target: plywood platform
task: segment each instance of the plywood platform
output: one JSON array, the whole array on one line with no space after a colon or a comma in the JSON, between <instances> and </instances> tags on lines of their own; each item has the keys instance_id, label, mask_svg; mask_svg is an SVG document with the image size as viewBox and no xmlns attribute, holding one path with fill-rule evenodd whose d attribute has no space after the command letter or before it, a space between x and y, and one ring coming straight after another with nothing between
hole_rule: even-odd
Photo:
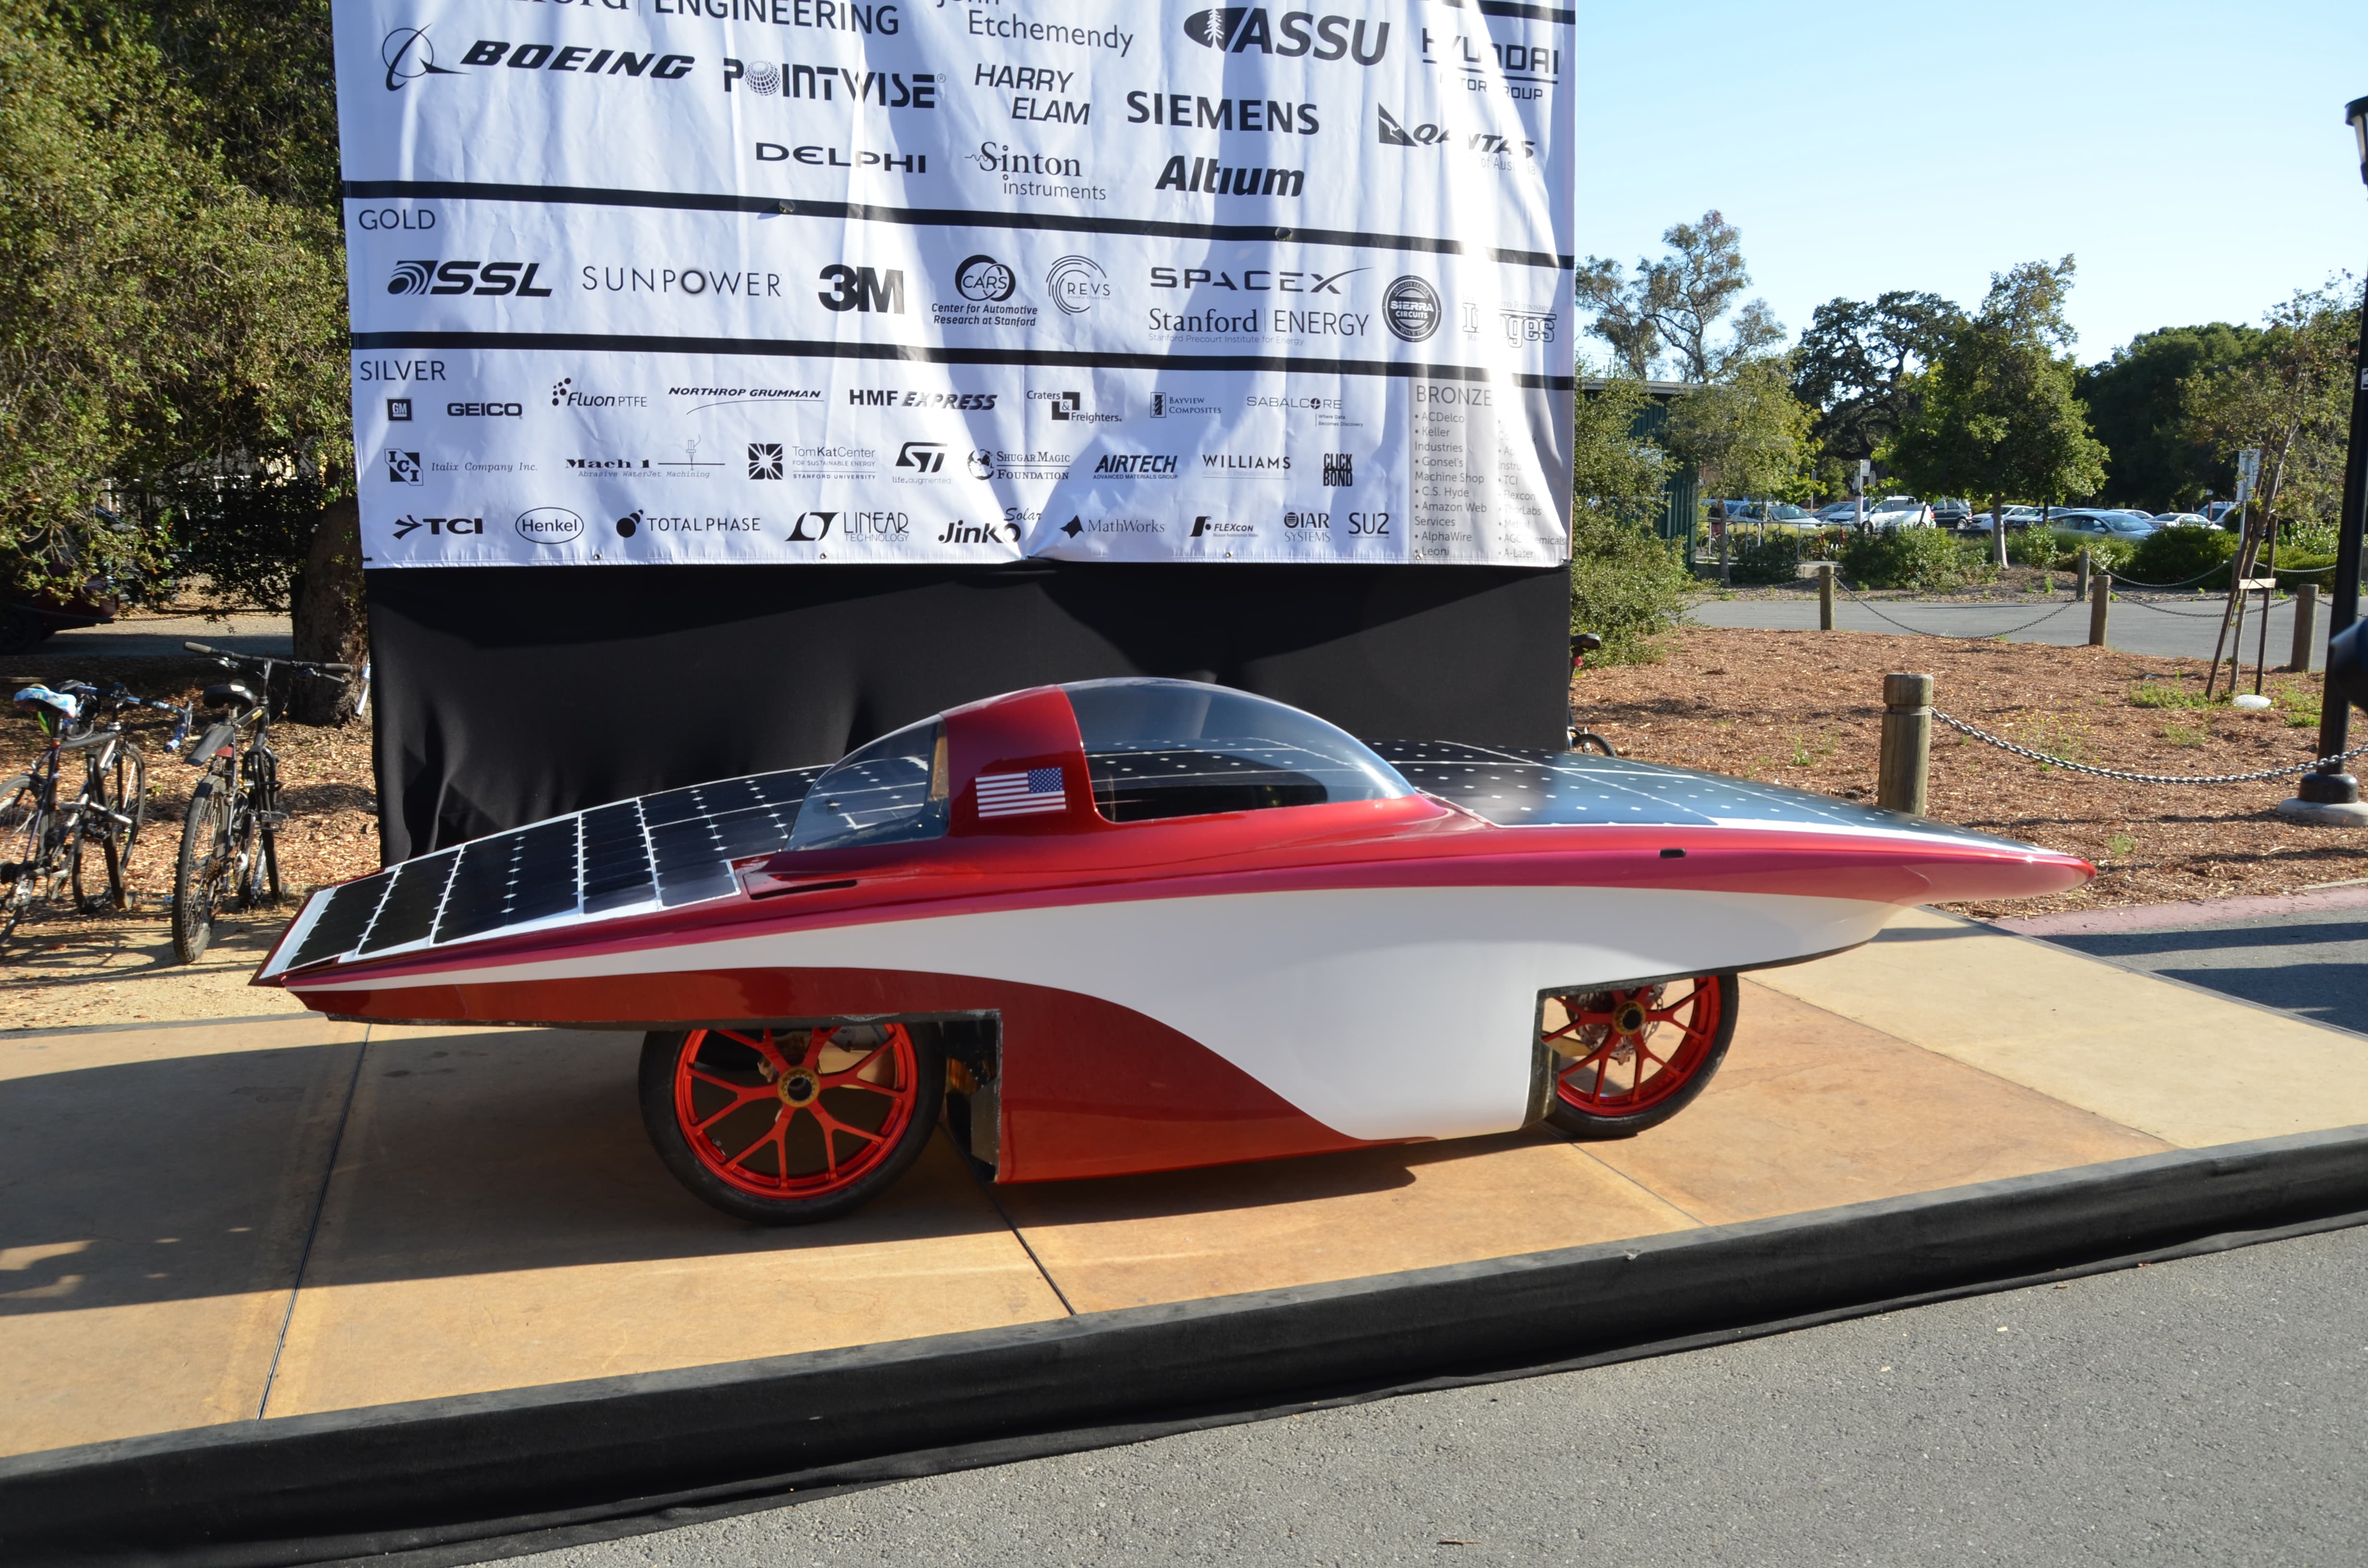
<instances>
[{"instance_id":1,"label":"plywood platform","mask_svg":"<svg viewBox=\"0 0 2368 1568\"><path fill-rule=\"evenodd\" d=\"M2368 1040L1976 926L1918 913L1866 949L1748 981L1735 1048L1702 1100L1664 1128L1622 1143L1579 1145L1545 1132L1162 1176L987 1189L941 1140L888 1198L842 1223L784 1233L737 1225L682 1193L646 1147L632 1095L638 1038L561 1031L369 1028L302 1017L25 1035L0 1043L0 1454L168 1431L919 1337L1698 1229L2187 1148L2368 1123Z\"/></svg>"}]
</instances>

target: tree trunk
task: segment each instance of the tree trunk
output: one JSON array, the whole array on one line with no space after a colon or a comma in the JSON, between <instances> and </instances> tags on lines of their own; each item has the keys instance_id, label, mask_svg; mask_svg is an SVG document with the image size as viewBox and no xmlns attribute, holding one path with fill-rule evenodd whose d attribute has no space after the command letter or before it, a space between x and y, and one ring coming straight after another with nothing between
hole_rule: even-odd
<instances>
[{"instance_id":1,"label":"tree trunk","mask_svg":"<svg viewBox=\"0 0 2368 1568\"><path fill-rule=\"evenodd\" d=\"M350 498L325 508L313 535L291 605L295 657L304 660L349 664L359 672L369 655L357 502ZM358 674L341 684L308 677L297 678L290 693L289 717L299 723L339 726L349 719L361 689Z\"/></svg>"}]
</instances>

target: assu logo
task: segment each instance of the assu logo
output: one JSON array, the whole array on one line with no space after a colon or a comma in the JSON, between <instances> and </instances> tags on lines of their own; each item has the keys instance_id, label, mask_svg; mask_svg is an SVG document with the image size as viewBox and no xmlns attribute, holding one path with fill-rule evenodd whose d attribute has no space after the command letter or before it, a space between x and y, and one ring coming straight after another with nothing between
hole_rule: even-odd
<instances>
[{"instance_id":1,"label":"assu logo","mask_svg":"<svg viewBox=\"0 0 2368 1568\"><path fill-rule=\"evenodd\" d=\"M833 285L829 290L818 292L817 298L825 308L837 312L851 312L901 313L905 312L905 290L904 273L899 269L877 270L869 267L858 267L835 263L821 269L818 280Z\"/></svg>"},{"instance_id":2,"label":"assu logo","mask_svg":"<svg viewBox=\"0 0 2368 1568\"><path fill-rule=\"evenodd\" d=\"M420 517L407 515L395 520L393 537L397 540L406 540L414 533L424 528L431 537L472 536L482 537L484 530L484 517Z\"/></svg>"},{"instance_id":3,"label":"assu logo","mask_svg":"<svg viewBox=\"0 0 2368 1568\"><path fill-rule=\"evenodd\" d=\"M387 286L389 295L472 296L549 298L552 290L534 286L540 263L415 260L398 261Z\"/></svg>"},{"instance_id":4,"label":"assu logo","mask_svg":"<svg viewBox=\"0 0 2368 1568\"><path fill-rule=\"evenodd\" d=\"M1349 58L1368 68L1379 62L1386 52L1390 29L1388 22L1372 23L1338 15L1317 16L1296 10L1273 18L1266 7L1224 6L1196 9L1182 20L1185 36L1198 44L1229 53L1254 52L1289 58L1304 57L1328 62Z\"/></svg>"}]
</instances>

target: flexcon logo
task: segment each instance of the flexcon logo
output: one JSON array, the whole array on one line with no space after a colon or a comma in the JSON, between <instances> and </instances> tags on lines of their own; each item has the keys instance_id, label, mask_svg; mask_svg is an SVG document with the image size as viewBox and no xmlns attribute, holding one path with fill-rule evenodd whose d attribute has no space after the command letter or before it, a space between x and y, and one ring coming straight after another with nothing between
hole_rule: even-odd
<instances>
[{"instance_id":1,"label":"flexcon logo","mask_svg":"<svg viewBox=\"0 0 2368 1568\"><path fill-rule=\"evenodd\" d=\"M1306 11L1288 11L1275 18L1266 7L1223 6L1204 8L1187 14L1182 26L1187 38L1202 46L1231 53L1257 52L1282 57L1304 57L1328 62L1349 58L1364 67L1378 63L1386 52L1390 28L1387 22L1372 23L1338 15L1320 17Z\"/></svg>"}]
</instances>

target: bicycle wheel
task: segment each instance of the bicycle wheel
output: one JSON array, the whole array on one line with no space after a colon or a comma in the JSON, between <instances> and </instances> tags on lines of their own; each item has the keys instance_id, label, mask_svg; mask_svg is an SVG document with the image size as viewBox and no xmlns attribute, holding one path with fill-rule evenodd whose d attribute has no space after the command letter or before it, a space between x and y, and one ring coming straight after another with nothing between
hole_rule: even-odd
<instances>
[{"instance_id":1,"label":"bicycle wheel","mask_svg":"<svg viewBox=\"0 0 2368 1568\"><path fill-rule=\"evenodd\" d=\"M147 801L145 756L136 744L127 739L122 743L109 771L110 796L118 812L129 818L129 822L117 824L120 857L127 868L132 850L144 825Z\"/></svg>"},{"instance_id":2,"label":"bicycle wheel","mask_svg":"<svg viewBox=\"0 0 2368 1568\"><path fill-rule=\"evenodd\" d=\"M283 902L283 889L277 857L275 823L280 819L275 764L267 756L260 757L253 794L252 820L258 825L260 876L256 880L263 891L263 902L275 908Z\"/></svg>"},{"instance_id":3,"label":"bicycle wheel","mask_svg":"<svg viewBox=\"0 0 2368 1568\"><path fill-rule=\"evenodd\" d=\"M223 900L233 868L233 800L220 774L210 774L196 785L185 820L176 873L172 921L173 949L179 961L192 962L201 956L211 940L215 913Z\"/></svg>"},{"instance_id":4,"label":"bicycle wheel","mask_svg":"<svg viewBox=\"0 0 2368 1568\"><path fill-rule=\"evenodd\" d=\"M43 817L39 797L27 776L19 776L5 786L6 799L0 801L0 942L5 942L13 932L38 891L38 869Z\"/></svg>"}]
</instances>

